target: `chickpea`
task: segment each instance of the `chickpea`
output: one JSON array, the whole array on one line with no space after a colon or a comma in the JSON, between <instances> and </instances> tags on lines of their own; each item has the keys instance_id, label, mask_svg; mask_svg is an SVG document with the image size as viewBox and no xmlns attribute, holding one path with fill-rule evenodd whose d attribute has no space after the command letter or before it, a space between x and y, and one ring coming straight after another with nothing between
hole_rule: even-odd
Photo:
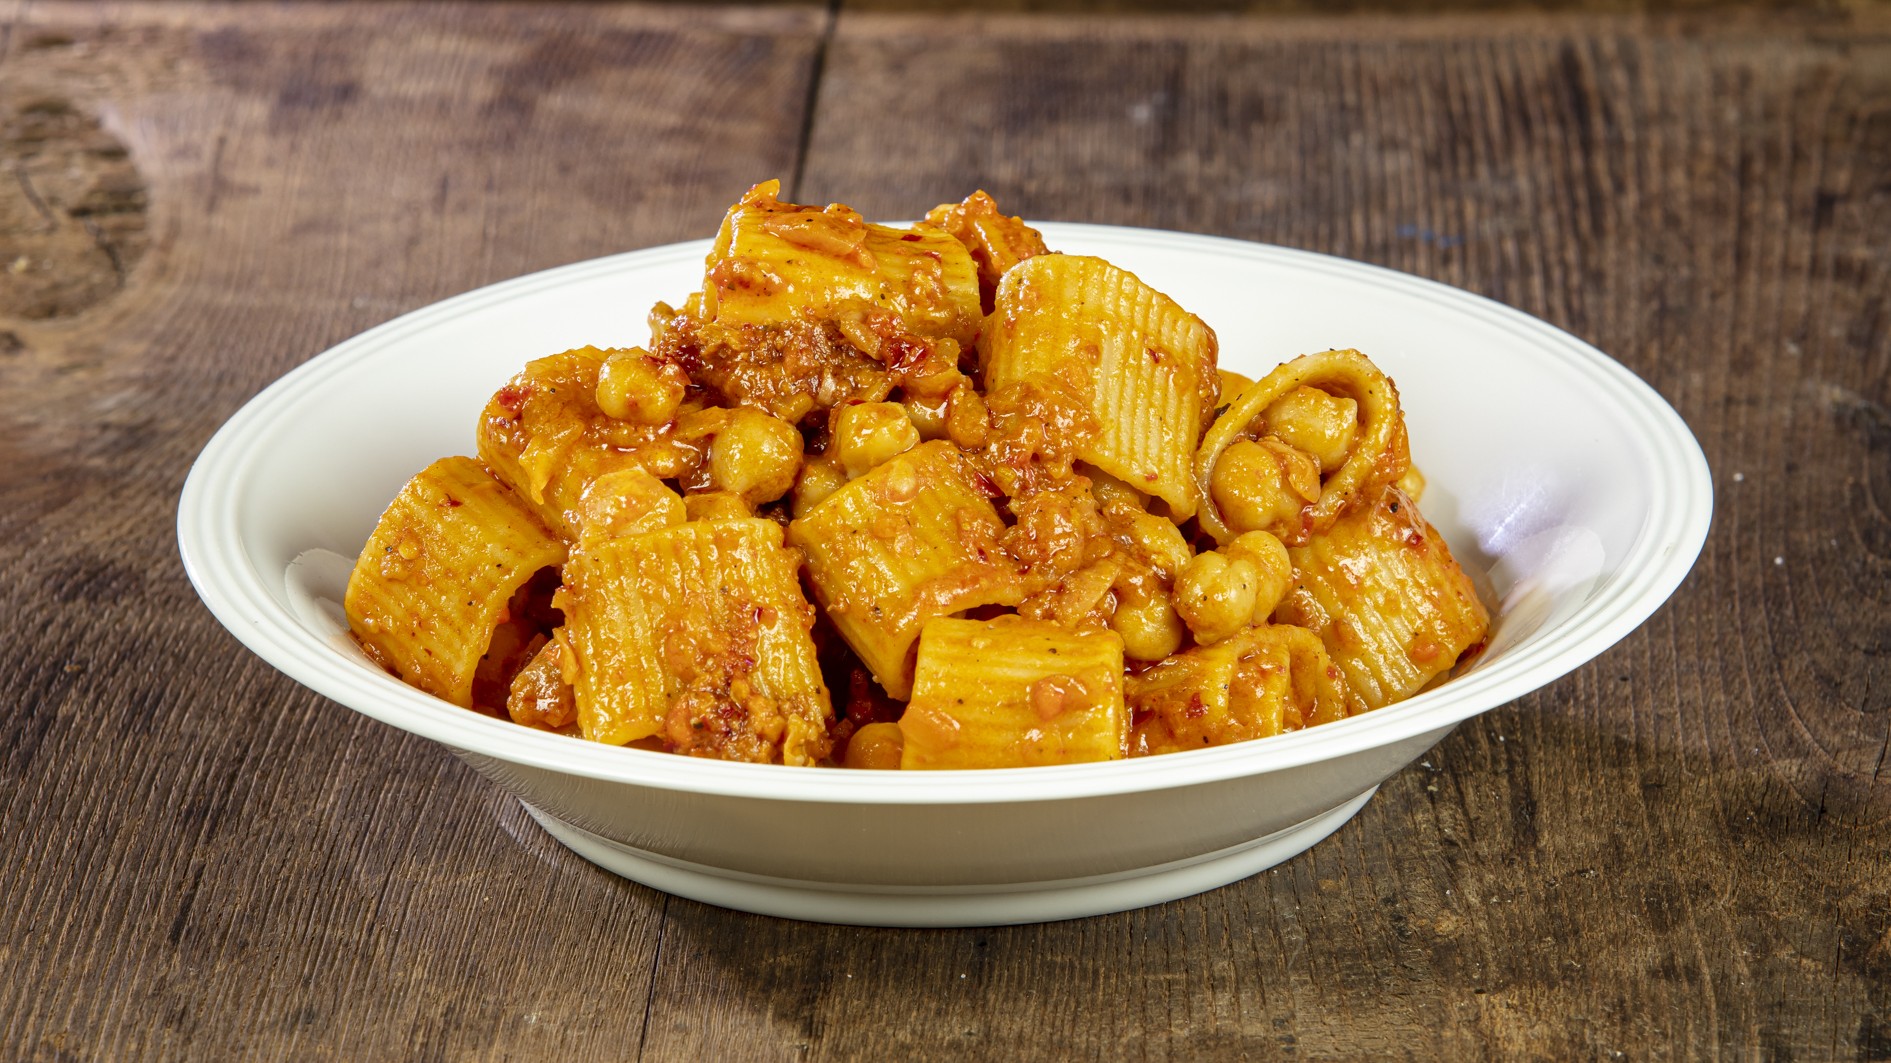
<instances>
[{"instance_id":1,"label":"chickpea","mask_svg":"<svg viewBox=\"0 0 1891 1063\"><path fill-rule=\"evenodd\" d=\"M932 354L926 359L927 365L918 367L903 375L901 385L902 392L910 401L915 399L942 406L958 388L968 382L968 378L956 368L959 352L959 346L947 337L932 341Z\"/></svg>"},{"instance_id":2,"label":"chickpea","mask_svg":"<svg viewBox=\"0 0 1891 1063\"><path fill-rule=\"evenodd\" d=\"M794 487L793 512L796 517L804 516L847 482L847 477L837 464L823 457L805 462L798 473Z\"/></svg>"},{"instance_id":3,"label":"chickpea","mask_svg":"<svg viewBox=\"0 0 1891 1063\"><path fill-rule=\"evenodd\" d=\"M1256 530L1287 531L1293 526L1303 506L1319 497L1318 467L1313 458L1276 441L1241 440L1229 446L1218 458L1210 479L1210 494L1228 527L1238 533Z\"/></svg>"},{"instance_id":4,"label":"chickpea","mask_svg":"<svg viewBox=\"0 0 1891 1063\"><path fill-rule=\"evenodd\" d=\"M1119 603L1111 622L1112 629L1123 639L1125 656L1134 660L1155 661L1173 654L1180 646L1186 628L1169 599L1158 594L1127 594Z\"/></svg>"},{"instance_id":5,"label":"chickpea","mask_svg":"<svg viewBox=\"0 0 1891 1063\"><path fill-rule=\"evenodd\" d=\"M1137 513L1129 517L1129 536L1145 560L1164 577L1172 579L1190 560L1191 552L1186 539L1176 525L1167 518L1147 513Z\"/></svg>"},{"instance_id":6,"label":"chickpea","mask_svg":"<svg viewBox=\"0 0 1891 1063\"><path fill-rule=\"evenodd\" d=\"M1257 625L1267 623L1293 581L1292 563L1286 547L1279 538L1265 531L1253 531L1240 536L1221 550L1230 558L1248 561L1256 568L1257 576L1252 622Z\"/></svg>"},{"instance_id":7,"label":"chickpea","mask_svg":"<svg viewBox=\"0 0 1891 1063\"><path fill-rule=\"evenodd\" d=\"M653 475L639 466L614 470L599 476L587 486L579 502L575 522L581 539L598 540L639 534L681 523L686 519L685 502Z\"/></svg>"},{"instance_id":8,"label":"chickpea","mask_svg":"<svg viewBox=\"0 0 1891 1063\"><path fill-rule=\"evenodd\" d=\"M1216 461L1210 479L1210 494L1228 528L1237 532L1280 527L1292 518L1304 504L1286 485L1284 475L1273 453L1255 441L1240 440L1227 447Z\"/></svg>"},{"instance_id":9,"label":"chickpea","mask_svg":"<svg viewBox=\"0 0 1891 1063\"><path fill-rule=\"evenodd\" d=\"M594 397L598 407L609 417L644 425L664 424L672 419L685 394L688 379L680 367L656 359L640 348L612 351L600 368Z\"/></svg>"},{"instance_id":10,"label":"chickpea","mask_svg":"<svg viewBox=\"0 0 1891 1063\"><path fill-rule=\"evenodd\" d=\"M891 770L900 768L903 751L903 733L896 722L877 722L863 725L849 739L842 761L844 767L856 769Z\"/></svg>"},{"instance_id":11,"label":"chickpea","mask_svg":"<svg viewBox=\"0 0 1891 1063\"><path fill-rule=\"evenodd\" d=\"M735 520L755 517L755 511L742 497L730 491L715 490L684 496L683 501L688 521Z\"/></svg>"},{"instance_id":12,"label":"chickpea","mask_svg":"<svg viewBox=\"0 0 1891 1063\"><path fill-rule=\"evenodd\" d=\"M728 419L715 434L710 449L710 486L737 494L751 507L780 497L792 487L801 464L803 443L800 433L791 425L780 419L752 409L738 408L729 411Z\"/></svg>"},{"instance_id":13,"label":"chickpea","mask_svg":"<svg viewBox=\"0 0 1891 1063\"><path fill-rule=\"evenodd\" d=\"M860 476L874 467L918 445L920 437L905 409L896 402L857 403L842 409L835 420L832 449L849 478Z\"/></svg>"},{"instance_id":14,"label":"chickpea","mask_svg":"<svg viewBox=\"0 0 1891 1063\"><path fill-rule=\"evenodd\" d=\"M928 441L945 438L947 430L947 418L949 406L949 398L924 399L909 395L902 403L911 422L918 433L921 440Z\"/></svg>"},{"instance_id":15,"label":"chickpea","mask_svg":"<svg viewBox=\"0 0 1891 1063\"><path fill-rule=\"evenodd\" d=\"M1255 613L1256 589L1260 576L1252 562L1244 558L1231 558L1219 552L1211 551L1195 556L1175 580L1174 608L1195 635L1197 642L1205 645L1220 641L1249 626Z\"/></svg>"},{"instance_id":16,"label":"chickpea","mask_svg":"<svg viewBox=\"0 0 1891 1063\"><path fill-rule=\"evenodd\" d=\"M1330 472L1343 465L1352 448L1358 429L1358 406L1354 399L1329 394L1316 388L1302 386L1294 389L1267 407L1263 414L1269 432L1285 443L1314 457L1323 472Z\"/></svg>"}]
</instances>

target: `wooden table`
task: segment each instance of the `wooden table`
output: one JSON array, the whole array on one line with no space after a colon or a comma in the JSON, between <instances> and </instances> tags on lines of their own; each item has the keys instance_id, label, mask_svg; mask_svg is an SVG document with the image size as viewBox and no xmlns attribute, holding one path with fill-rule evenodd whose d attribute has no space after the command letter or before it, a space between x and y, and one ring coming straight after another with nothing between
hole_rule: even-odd
<instances>
[{"instance_id":1,"label":"wooden table","mask_svg":"<svg viewBox=\"0 0 1891 1063\"><path fill-rule=\"evenodd\" d=\"M1079 16L1066 11L957 13L820 7L113 5L0 3L0 691L0 1057L38 1061L173 1059L1630 1058L1891 1059L1891 15L1865 4L1802 12L1311 14L1283 11ZM1668 397L1695 430L1714 469L1718 516L1699 566L1671 603L1624 643L1549 688L1464 725L1328 841L1277 869L1208 894L1140 911L1049 925L930 932L836 928L730 913L615 879L559 848L511 801L444 752L304 691L240 648L194 599L174 549L174 504L189 462L222 420L274 377L357 331L450 294L542 267L708 233L734 195L770 175L800 198L900 217L982 185L1024 215L1209 232L1350 256L1460 285L1540 316L1608 350Z\"/></svg>"}]
</instances>

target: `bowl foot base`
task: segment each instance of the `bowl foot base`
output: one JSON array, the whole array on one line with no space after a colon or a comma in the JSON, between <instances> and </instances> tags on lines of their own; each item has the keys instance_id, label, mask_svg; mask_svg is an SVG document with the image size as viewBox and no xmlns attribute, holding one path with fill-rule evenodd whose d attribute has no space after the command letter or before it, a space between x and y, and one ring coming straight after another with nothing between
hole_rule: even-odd
<instances>
[{"instance_id":1,"label":"bowl foot base","mask_svg":"<svg viewBox=\"0 0 1891 1063\"><path fill-rule=\"evenodd\" d=\"M995 885L939 886L855 886L751 875L663 857L617 843L560 820L527 803L524 808L557 840L589 861L613 873L672 894L736 910L816 922L893 927L965 927L1041 922L1118 912L1190 896L1245 878L1293 857L1339 829L1376 791L1376 786L1334 808L1271 835L1205 855L1146 868L1082 878Z\"/></svg>"}]
</instances>

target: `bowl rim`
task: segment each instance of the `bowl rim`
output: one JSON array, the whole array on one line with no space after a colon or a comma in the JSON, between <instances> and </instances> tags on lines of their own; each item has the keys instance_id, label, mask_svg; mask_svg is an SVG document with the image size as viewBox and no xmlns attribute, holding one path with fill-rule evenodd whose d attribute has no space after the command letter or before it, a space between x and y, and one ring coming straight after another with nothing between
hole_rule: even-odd
<instances>
[{"instance_id":1,"label":"bowl rim","mask_svg":"<svg viewBox=\"0 0 1891 1063\"><path fill-rule=\"evenodd\" d=\"M1643 472L1652 506L1622 559L1568 618L1497 662L1384 709L1265 740L1122 761L1023 768L905 772L811 771L783 766L723 762L603 745L525 727L453 706L385 675L348 665L276 600L245 549L238 498L260 435L295 407L304 388L367 361L388 346L465 313L532 296L560 285L706 256L712 241L704 239L637 250L555 267L468 291L401 315L331 347L276 379L239 408L207 442L189 471L178 504L178 545L187 576L208 609L240 642L296 682L369 717L467 753L570 775L660 790L826 804L977 804L1119 795L1201 785L1297 768L1436 732L1544 687L1598 656L1633 631L1668 600L1698 559L1711 524L1713 488L1706 456L1681 416L1649 384L1590 344L1533 316L1475 293L1404 272L1316 252L1202 234L1079 223L1033 223L1055 241L1129 244L1242 259L1361 282L1440 304L1515 335L1521 343L1602 387L1648 445Z\"/></svg>"}]
</instances>

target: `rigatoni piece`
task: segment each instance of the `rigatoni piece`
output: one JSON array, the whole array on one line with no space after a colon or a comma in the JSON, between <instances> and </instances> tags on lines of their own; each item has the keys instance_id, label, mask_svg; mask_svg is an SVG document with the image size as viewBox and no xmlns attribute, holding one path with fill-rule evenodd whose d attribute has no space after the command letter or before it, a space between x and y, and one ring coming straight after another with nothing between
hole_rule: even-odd
<instances>
[{"instance_id":1,"label":"rigatoni piece","mask_svg":"<svg viewBox=\"0 0 1891 1063\"><path fill-rule=\"evenodd\" d=\"M967 248L949 234L929 224L903 229L870 224L846 207L817 208L779 202L779 181L768 181L753 188L727 213L707 264L703 308L708 318L723 327L833 321L873 312L891 312L915 336L948 338L969 345L981 320L977 268Z\"/></svg>"},{"instance_id":2,"label":"rigatoni piece","mask_svg":"<svg viewBox=\"0 0 1891 1063\"><path fill-rule=\"evenodd\" d=\"M1122 640L1111 631L1076 632L1051 623L1002 616L989 622L943 618L929 621L920 639L913 697L899 723L903 738L902 769L1000 768L1113 760L1127 756L1128 719L1123 697Z\"/></svg>"},{"instance_id":3,"label":"rigatoni piece","mask_svg":"<svg viewBox=\"0 0 1891 1063\"><path fill-rule=\"evenodd\" d=\"M1281 624L1250 628L1211 646L1199 646L1167 659L1126 682L1126 699L1132 715L1131 756L1142 756L1210 747L1271 736L1341 718L1347 714L1346 688L1318 637L1305 629Z\"/></svg>"},{"instance_id":4,"label":"rigatoni piece","mask_svg":"<svg viewBox=\"0 0 1891 1063\"><path fill-rule=\"evenodd\" d=\"M1268 530L1292 547L1327 529L1344 512L1372 501L1381 487L1398 481L1410 466L1409 445L1395 384L1362 353L1348 349L1307 354L1281 365L1232 400L1208 429L1194 458L1194 475L1205 500L1199 517L1201 528L1222 544L1252 530ZM1269 418L1281 418L1284 435L1321 450L1321 454L1306 453L1277 434ZM1336 411L1348 411L1358 422L1349 430L1342 425L1313 423L1333 418ZM1279 467L1268 470L1258 451L1273 450Z\"/></svg>"},{"instance_id":5,"label":"rigatoni piece","mask_svg":"<svg viewBox=\"0 0 1891 1063\"><path fill-rule=\"evenodd\" d=\"M1199 495L1192 468L1197 444L1218 395L1217 342L1213 329L1129 272L1096 258L1050 254L1031 258L1008 270L999 286L992 315L979 339L987 390L994 392L1008 384L1034 378L1060 383L1100 425L1100 430L1077 454L1140 492L1163 499L1177 521L1195 513Z\"/></svg>"},{"instance_id":6,"label":"rigatoni piece","mask_svg":"<svg viewBox=\"0 0 1891 1063\"><path fill-rule=\"evenodd\" d=\"M601 369L614 353L586 346L535 360L493 395L481 415L477 436L478 455L499 479L515 489L545 522L569 542L576 542L600 513L609 514L613 529L636 523L639 518L614 501L587 497L597 481L631 470L658 479L677 477L701 459L701 443L680 438L669 424L651 425L621 421L607 415L595 401ZM653 491L641 493L654 503L662 499Z\"/></svg>"},{"instance_id":7,"label":"rigatoni piece","mask_svg":"<svg viewBox=\"0 0 1891 1063\"><path fill-rule=\"evenodd\" d=\"M896 456L835 491L790 525L789 541L804 552L815 594L842 635L888 694L903 701L912 691L912 646L928 620L983 605L1017 605L1024 597L1019 572L997 542L1006 530L969 460L946 441L935 441Z\"/></svg>"},{"instance_id":8,"label":"rigatoni piece","mask_svg":"<svg viewBox=\"0 0 1891 1063\"><path fill-rule=\"evenodd\" d=\"M474 677L515 592L541 570L564 563L566 547L521 498L471 458L449 457L434 463L411 480L388 507L359 556L343 600L353 636L372 658L412 685L458 705L472 707Z\"/></svg>"},{"instance_id":9,"label":"rigatoni piece","mask_svg":"<svg viewBox=\"0 0 1891 1063\"><path fill-rule=\"evenodd\" d=\"M1349 511L1322 533L1289 550L1295 582L1273 614L1276 621L1308 628L1319 634L1358 703L1355 709L1374 709L1407 698L1450 669L1465 651L1483 640L1488 628L1488 613L1441 536L1425 520L1410 497L1395 488L1381 488L1374 503Z\"/></svg>"},{"instance_id":10,"label":"rigatoni piece","mask_svg":"<svg viewBox=\"0 0 1891 1063\"><path fill-rule=\"evenodd\" d=\"M736 520L757 517L755 509L733 492L720 489L686 495L683 501L688 520L695 521Z\"/></svg>"},{"instance_id":11,"label":"rigatoni piece","mask_svg":"<svg viewBox=\"0 0 1891 1063\"><path fill-rule=\"evenodd\" d=\"M572 554L557 602L566 617L561 633L583 737L617 746L655 735L673 752L726 759L808 766L829 752L830 703L810 636L814 614L799 590L796 553L783 547L781 526L765 518L687 523L644 534L600 541Z\"/></svg>"},{"instance_id":12,"label":"rigatoni piece","mask_svg":"<svg viewBox=\"0 0 1891 1063\"><path fill-rule=\"evenodd\" d=\"M515 489L552 527L561 527L565 505L575 506L584 486L580 483L563 492L547 492L555 476L563 469L568 452L579 446L592 420L599 414L593 396L604 351L587 346L531 361L491 397L481 415L477 437L479 458L503 481Z\"/></svg>"},{"instance_id":13,"label":"rigatoni piece","mask_svg":"<svg viewBox=\"0 0 1891 1063\"><path fill-rule=\"evenodd\" d=\"M942 204L927 213L925 221L948 232L967 247L978 266L982 292L988 302L1003 274L1019 262L1049 252L1040 234L1017 217L1004 215L993 198L980 189L958 204Z\"/></svg>"},{"instance_id":14,"label":"rigatoni piece","mask_svg":"<svg viewBox=\"0 0 1891 1063\"><path fill-rule=\"evenodd\" d=\"M474 673L471 691L472 708L496 715L508 708L511 685L548 641L561 618L550 603L558 587L559 571L550 567L543 569L518 589L509 600Z\"/></svg>"}]
</instances>

